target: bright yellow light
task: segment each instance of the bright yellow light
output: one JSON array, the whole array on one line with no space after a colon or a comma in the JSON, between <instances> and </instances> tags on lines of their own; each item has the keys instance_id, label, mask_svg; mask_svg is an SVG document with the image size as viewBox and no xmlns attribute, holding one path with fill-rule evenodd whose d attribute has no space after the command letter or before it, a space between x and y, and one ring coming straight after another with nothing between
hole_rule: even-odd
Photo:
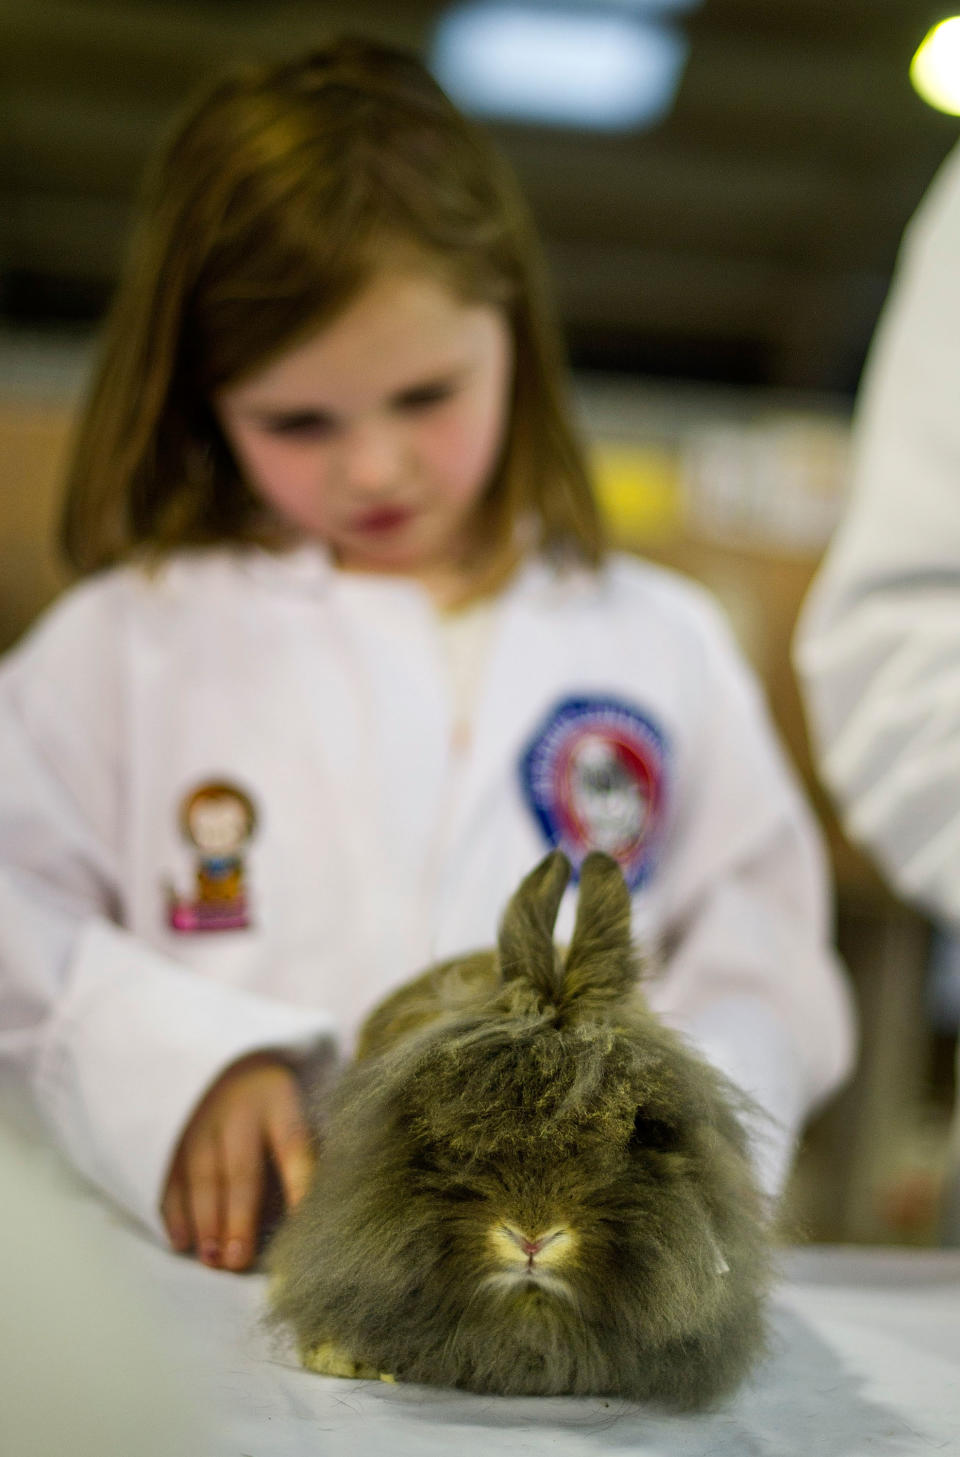
<instances>
[{"instance_id":1,"label":"bright yellow light","mask_svg":"<svg viewBox=\"0 0 960 1457\"><path fill-rule=\"evenodd\" d=\"M910 76L913 86L922 99L934 108L951 115L960 115L960 16L944 20L931 29L916 52L910 67Z\"/></svg>"}]
</instances>

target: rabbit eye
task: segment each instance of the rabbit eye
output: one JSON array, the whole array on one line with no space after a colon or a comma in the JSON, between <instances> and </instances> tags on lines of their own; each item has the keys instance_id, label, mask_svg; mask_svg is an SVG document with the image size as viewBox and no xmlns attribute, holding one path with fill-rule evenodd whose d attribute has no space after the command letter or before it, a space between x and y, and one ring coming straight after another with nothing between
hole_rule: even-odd
<instances>
[{"instance_id":1,"label":"rabbit eye","mask_svg":"<svg viewBox=\"0 0 960 1457\"><path fill-rule=\"evenodd\" d=\"M476 1192L464 1183L453 1183L442 1188L442 1197L449 1203L464 1203L474 1201L477 1197Z\"/></svg>"},{"instance_id":2,"label":"rabbit eye","mask_svg":"<svg viewBox=\"0 0 960 1457\"><path fill-rule=\"evenodd\" d=\"M410 1159L409 1164L412 1171L419 1174L437 1175L441 1169L440 1160L435 1150L431 1148L418 1148Z\"/></svg>"},{"instance_id":3,"label":"rabbit eye","mask_svg":"<svg viewBox=\"0 0 960 1457\"><path fill-rule=\"evenodd\" d=\"M456 1157L440 1147L431 1145L418 1148L410 1160L409 1165L412 1172L429 1177L439 1188L445 1197L448 1190L452 1190L450 1198L461 1198L472 1197L471 1192L461 1176L464 1167L463 1160Z\"/></svg>"},{"instance_id":4,"label":"rabbit eye","mask_svg":"<svg viewBox=\"0 0 960 1457\"><path fill-rule=\"evenodd\" d=\"M679 1130L664 1120L649 1115L642 1109L638 1109L629 1141L630 1148L637 1150L650 1150L658 1152L675 1152L681 1147L681 1138Z\"/></svg>"}]
</instances>

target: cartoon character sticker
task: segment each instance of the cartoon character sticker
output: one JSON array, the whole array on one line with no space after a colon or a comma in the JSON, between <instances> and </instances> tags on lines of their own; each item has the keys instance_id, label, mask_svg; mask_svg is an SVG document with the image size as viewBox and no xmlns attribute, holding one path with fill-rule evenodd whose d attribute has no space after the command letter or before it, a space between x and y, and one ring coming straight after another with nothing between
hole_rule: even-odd
<instances>
[{"instance_id":1,"label":"cartoon character sticker","mask_svg":"<svg viewBox=\"0 0 960 1457\"><path fill-rule=\"evenodd\" d=\"M181 932L240 929L250 925L248 898L243 853L256 827L257 817L252 800L243 790L226 781L211 781L201 785L188 794L181 805L179 819L182 832L196 850L194 894L192 898L178 897L171 887L168 891L168 921L172 929Z\"/></svg>"},{"instance_id":2,"label":"cartoon character sticker","mask_svg":"<svg viewBox=\"0 0 960 1457\"><path fill-rule=\"evenodd\" d=\"M622 700L601 697L566 699L553 709L529 743L521 759L520 772L524 794L548 841L564 850L576 870L589 850L600 849L617 859L632 890L641 884L651 871L665 808L668 748L664 734L646 715Z\"/></svg>"}]
</instances>

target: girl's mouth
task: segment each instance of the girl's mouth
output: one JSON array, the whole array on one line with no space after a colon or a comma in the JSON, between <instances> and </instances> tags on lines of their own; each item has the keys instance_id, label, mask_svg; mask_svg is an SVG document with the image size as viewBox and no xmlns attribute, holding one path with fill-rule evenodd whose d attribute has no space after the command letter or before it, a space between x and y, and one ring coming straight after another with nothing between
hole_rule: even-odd
<instances>
[{"instance_id":1,"label":"girl's mouth","mask_svg":"<svg viewBox=\"0 0 960 1457\"><path fill-rule=\"evenodd\" d=\"M398 531L412 520L414 513L410 508L390 506L372 509L354 518L351 524L354 530L362 534L373 535L387 535Z\"/></svg>"}]
</instances>

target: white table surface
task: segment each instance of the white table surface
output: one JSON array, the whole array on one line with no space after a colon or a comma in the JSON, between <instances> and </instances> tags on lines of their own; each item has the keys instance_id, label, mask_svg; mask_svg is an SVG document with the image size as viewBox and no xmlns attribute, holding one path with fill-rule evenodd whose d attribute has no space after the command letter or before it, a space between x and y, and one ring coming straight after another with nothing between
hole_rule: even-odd
<instances>
[{"instance_id":1,"label":"white table surface","mask_svg":"<svg viewBox=\"0 0 960 1457\"><path fill-rule=\"evenodd\" d=\"M11 1182L0 1139L0 1187L29 1191L30 1201L13 1210L5 1197L0 1216L0 1277L9 1295L0 1310L0 1452L10 1457L270 1457L489 1457L499 1452L545 1457L829 1457L904 1457L908 1454L960 1453L960 1252L812 1247L784 1252L782 1277L772 1300L772 1354L734 1401L709 1415L669 1417L614 1399L480 1397L450 1390L328 1378L301 1370L284 1340L261 1326L266 1279L210 1270L155 1246L49 1155L23 1178L23 1148L14 1150L18 1178Z\"/></svg>"}]
</instances>

